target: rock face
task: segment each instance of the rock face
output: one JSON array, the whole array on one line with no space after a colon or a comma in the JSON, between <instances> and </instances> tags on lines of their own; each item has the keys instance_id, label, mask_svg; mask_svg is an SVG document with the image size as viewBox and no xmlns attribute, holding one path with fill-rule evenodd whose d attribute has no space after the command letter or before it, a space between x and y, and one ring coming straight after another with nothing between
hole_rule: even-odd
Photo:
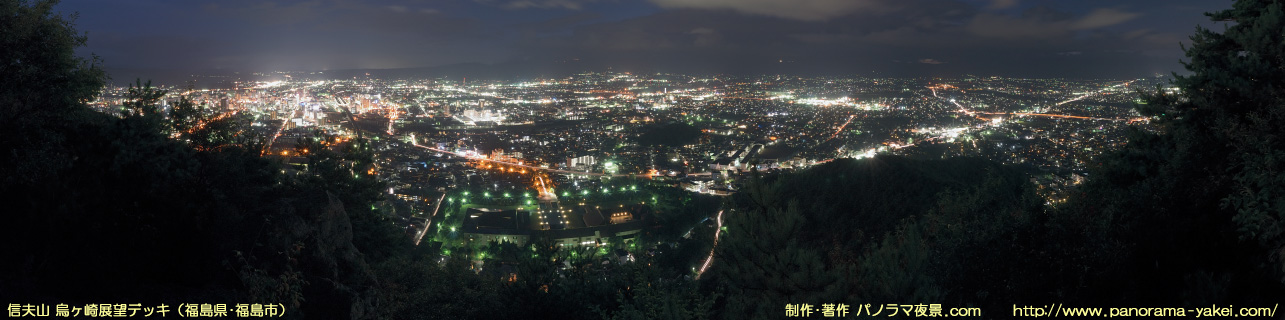
<instances>
[{"instance_id":1,"label":"rock face","mask_svg":"<svg viewBox=\"0 0 1285 320\"><path fill-rule=\"evenodd\" d=\"M299 205L284 204L280 213L269 219L268 238L261 251L256 252L257 259L243 256L237 253L240 264L239 276L253 299L285 304L287 309L308 318L316 317L361 319L371 317L377 304L377 280L362 254L353 244L353 229L343 203L327 192L324 201L324 205L307 205L308 200L292 201Z\"/></svg>"},{"instance_id":2,"label":"rock face","mask_svg":"<svg viewBox=\"0 0 1285 320\"><path fill-rule=\"evenodd\" d=\"M351 223L342 203L328 192L326 206L313 224L316 229L312 238L313 248L313 257L318 260L314 267L325 268L312 276L324 279L331 292L342 295L351 302L349 312L351 319L366 318L375 306L376 290L376 278L362 255L353 244L353 232Z\"/></svg>"}]
</instances>

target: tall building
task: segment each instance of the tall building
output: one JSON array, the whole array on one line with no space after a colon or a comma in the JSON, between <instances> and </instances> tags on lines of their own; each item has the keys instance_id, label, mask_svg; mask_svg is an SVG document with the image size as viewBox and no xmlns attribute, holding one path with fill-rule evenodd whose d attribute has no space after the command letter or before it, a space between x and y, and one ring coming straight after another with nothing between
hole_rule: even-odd
<instances>
[{"instance_id":1,"label":"tall building","mask_svg":"<svg viewBox=\"0 0 1285 320\"><path fill-rule=\"evenodd\" d=\"M567 163L567 167L575 167L579 166L588 167L595 165L597 163L595 157L586 155L578 157L568 158Z\"/></svg>"}]
</instances>

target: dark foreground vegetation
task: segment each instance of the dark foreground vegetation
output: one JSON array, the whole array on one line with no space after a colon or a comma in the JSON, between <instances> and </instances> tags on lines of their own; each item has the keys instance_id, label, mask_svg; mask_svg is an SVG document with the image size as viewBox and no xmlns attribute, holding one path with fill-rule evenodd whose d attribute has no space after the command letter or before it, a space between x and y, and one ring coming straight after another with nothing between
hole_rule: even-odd
<instances>
[{"instance_id":1,"label":"dark foreground vegetation","mask_svg":"<svg viewBox=\"0 0 1285 320\"><path fill-rule=\"evenodd\" d=\"M440 252L413 245L374 205L383 186L369 171L372 153L363 139L341 144L322 133L304 142L309 165L290 168L260 155L263 139L244 130L245 118L215 118L201 106L178 100L168 113L156 108L162 93L140 82L132 91L133 101L115 115L92 111L86 105L106 82L96 60L79 59L72 52L85 41L66 18L51 14L53 2L0 1L0 194L4 195L0 236L5 254L0 266L0 301L7 303L284 303L294 318L388 318L707 319L780 318L786 303L906 304L937 303L950 307L981 307L985 318L1010 318L1012 305L1061 303L1080 306L1269 306L1285 299L1285 141L1285 12L1280 1L1236 1L1233 9L1211 14L1212 19L1236 22L1222 33L1199 29L1187 51L1191 75L1177 77L1178 94L1148 93L1139 110L1161 126L1161 133L1136 132L1126 148L1101 157L1090 179L1064 203L1047 205L1020 170L975 159L923 160L895 157L837 161L794 173L761 176L723 203L725 230L714 247L713 222L676 216L671 220L696 225L691 238L659 237L664 244L630 264L599 265L595 251L559 251L547 242L490 246L491 262L510 266L516 278L471 270L465 258L440 260ZM715 263L698 280L689 267L714 248ZM709 204L679 201L664 210Z\"/></svg>"}]
</instances>

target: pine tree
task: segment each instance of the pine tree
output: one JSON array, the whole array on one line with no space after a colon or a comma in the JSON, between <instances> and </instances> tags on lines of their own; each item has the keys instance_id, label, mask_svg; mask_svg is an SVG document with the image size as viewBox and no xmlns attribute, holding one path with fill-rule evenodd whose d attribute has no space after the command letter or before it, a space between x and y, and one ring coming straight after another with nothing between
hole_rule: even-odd
<instances>
[{"instance_id":1,"label":"pine tree","mask_svg":"<svg viewBox=\"0 0 1285 320\"><path fill-rule=\"evenodd\" d=\"M1265 279L1285 279L1285 236L1285 178L1280 175L1285 154L1285 146L1280 139L1285 123L1285 18L1280 1L1244 0L1233 3L1233 8L1207 14L1211 19L1228 23L1223 33L1198 27L1186 50L1188 75L1175 75L1176 93L1159 90L1146 94L1138 112L1151 117L1159 132L1135 131L1123 149L1096 159L1100 164L1075 198L1057 212L1061 227L1083 226L1082 232L1101 234L1104 243L1116 243L1120 249L1107 255L1081 257L1085 260L1116 261L1086 280L1101 302L1119 300L1157 303L1181 300L1198 304L1271 300L1282 295L1282 282Z\"/></svg>"},{"instance_id":2,"label":"pine tree","mask_svg":"<svg viewBox=\"0 0 1285 320\"><path fill-rule=\"evenodd\" d=\"M723 318L775 318L783 312L782 305L786 303L811 303L821 301L847 301L849 292L840 275L846 274L846 266L833 267L826 263L823 251L802 240L801 233L807 221L800 209L797 201L791 201L782 208L779 199L779 190L755 182L748 190L749 197L754 205L725 213L725 228L714 251L715 261L710 270L717 282L725 288L726 300L721 310Z\"/></svg>"},{"instance_id":3,"label":"pine tree","mask_svg":"<svg viewBox=\"0 0 1285 320\"><path fill-rule=\"evenodd\" d=\"M1174 82L1182 91L1172 109L1175 117L1187 117L1179 125L1206 127L1211 135L1228 146L1226 173L1219 173L1230 176L1231 193L1224 196L1223 207L1235 210L1234 220L1243 239L1256 241L1263 246L1280 276L1285 276L1285 175L1280 171L1285 170L1285 134L1285 4L1280 1L1237 1L1231 9L1208 14L1213 20L1231 22L1223 33L1202 28L1198 29L1187 52L1190 62L1184 64L1193 75L1180 77Z\"/></svg>"}]
</instances>

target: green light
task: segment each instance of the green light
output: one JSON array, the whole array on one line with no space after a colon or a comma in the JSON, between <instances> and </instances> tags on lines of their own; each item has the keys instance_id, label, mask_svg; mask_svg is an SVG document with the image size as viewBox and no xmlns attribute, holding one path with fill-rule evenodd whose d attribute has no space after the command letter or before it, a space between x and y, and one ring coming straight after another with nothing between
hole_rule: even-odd
<instances>
[{"instance_id":1,"label":"green light","mask_svg":"<svg viewBox=\"0 0 1285 320\"><path fill-rule=\"evenodd\" d=\"M506 192L505 194L504 192L504 197L506 198L510 197L510 194Z\"/></svg>"},{"instance_id":2,"label":"green light","mask_svg":"<svg viewBox=\"0 0 1285 320\"><path fill-rule=\"evenodd\" d=\"M488 197L490 197L489 192L484 192L484 197L490 198Z\"/></svg>"},{"instance_id":3,"label":"green light","mask_svg":"<svg viewBox=\"0 0 1285 320\"><path fill-rule=\"evenodd\" d=\"M463 194L464 196L468 196L470 193L467 191L466 190Z\"/></svg>"},{"instance_id":4,"label":"green light","mask_svg":"<svg viewBox=\"0 0 1285 320\"><path fill-rule=\"evenodd\" d=\"M451 232L456 232L457 228L454 226L453 226L450 228Z\"/></svg>"},{"instance_id":5,"label":"green light","mask_svg":"<svg viewBox=\"0 0 1285 320\"><path fill-rule=\"evenodd\" d=\"M629 187L632 189L630 190L636 190L636 185L634 186Z\"/></svg>"},{"instance_id":6,"label":"green light","mask_svg":"<svg viewBox=\"0 0 1285 320\"><path fill-rule=\"evenodd\" d=\"M566 197L569 196L569 193L565 191L562 194L562 196Z\"/></svg>"},{"instance_id":7,"label":"green light","mask_svg":"<svg viewBox=\"0 0 1285 320\"><path fill-rule=\"evenodd\" d=\"M528 200L526 202L527 205L531 205L532 203L532 201Z\"/></svg>"}]
</instances>

